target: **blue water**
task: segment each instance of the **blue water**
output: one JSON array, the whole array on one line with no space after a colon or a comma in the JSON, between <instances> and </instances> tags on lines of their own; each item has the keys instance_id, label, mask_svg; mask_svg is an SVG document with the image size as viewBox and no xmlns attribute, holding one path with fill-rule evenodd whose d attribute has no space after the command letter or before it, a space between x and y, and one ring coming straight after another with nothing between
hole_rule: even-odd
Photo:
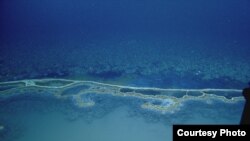
<instances>
[{"instance_id":1,"label":"blue water","mask_svg":"<svg viewBox=\"0 0 250 141\"><path fill-rule=\"evenodd\" d=\"M182 88L194 89L209 88L243 89L250 79L250 39L250 0L212 0L208 1L192 0L94 0L0 0L0 82L28 79L59 78L79 80L86 80L139 87ZM99 105L97 117L88 112L74 111L75 106L62 108L61 112L56 112L59 106L52 105L56 110L49 110L46 101L38 102L44 98L48 95L37 98L19 96L10 102L4 100L0 101L9 105L0 108L0 136L7 140L71 140L67 137L74 136L73 140L79 140L84 139L96 141L101 139L108 140L155 140L158 136L158 140L171 139L171 124L176 123L217 123L234 124L238 123L243 106L243 102L232 104L213 103L209 109L205 103L194 102L194 106L187 104L178 114L180 118L175 119L170 115L158 115L151 111L140 111L137 116L126 103L110 105L106 107L102 105L107 99L99 99L102 106ZM199 106L207 112L198 114L192 117L184 108L188 109ZM63 94L66 96L71 96L85 88L81 86L75 89L70 89ZM70 120L64 120L64 111L71 111ZM0 87L0 100L3 92L13 86ZM62 137L60 133L51 134L52 129L65 133ZM37 130L26 129L21 133L21 127L36 128ZM150 94L144 91L144 95L158 95L151 90ZM20 107L20 113L12 112L16 107ZM43 123L51 123L52 127L43 127ZM137 104L142 102L130 99L130 103ZM114 118L122 118L124 123L117 120L112 124ZM238 108L228 113L230 106ZM39 105L29 112L31 105ZM5 125L7 130L1 130L1 125ZM39 121L33 119L38 116L42 116ZM93 135L101 132L100 138ZM9 118L15 115L20 118L15 119ZM111 132L116 132L117 136L111 136ZM221 110L217 109L218 105L225 108ZM136 138L126 136L132 133ZM236 118L227 114L237 114ZM41 109L45 112L34 112ZM83 136L79 130L85 131ZM140 130L137 135L133 132ZM27 102L21 100L32 99ZM116 105L118 109L111 109ZM78 117L85 112L86 115ZM18 91L13 96L19 95ZM39 133L44 139L39 138ZM66 100L65 103L73 103ZM160 120L167 117L168 120ZM115 127L121 127L117 131ZM124 88L125 92L130 90ZM140 124L133 127L136 123Z\"/></svg>"}]
</instances>

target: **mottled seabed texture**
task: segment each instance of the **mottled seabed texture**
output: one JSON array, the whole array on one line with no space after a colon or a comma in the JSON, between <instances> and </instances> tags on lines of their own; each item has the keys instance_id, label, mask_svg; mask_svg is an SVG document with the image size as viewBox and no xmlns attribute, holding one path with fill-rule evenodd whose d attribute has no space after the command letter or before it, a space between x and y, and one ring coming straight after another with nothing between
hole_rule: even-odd
<instances>
[{"instance_id":1,"label":"mottled seabed texture","mask_svg":"<svg viewBox=\"0 0 250 141\"><path fill-rule=\"evenodd\" d=\"M194 0L105 0L24 0L0 0L0 141L52 141L56 140L67 141L118 141L156 141L172 140L172 124L239 124L244 102L241 91L250 79L250 16L250 0L212 0L208 1Z\"/></svg>"}]
</instances>

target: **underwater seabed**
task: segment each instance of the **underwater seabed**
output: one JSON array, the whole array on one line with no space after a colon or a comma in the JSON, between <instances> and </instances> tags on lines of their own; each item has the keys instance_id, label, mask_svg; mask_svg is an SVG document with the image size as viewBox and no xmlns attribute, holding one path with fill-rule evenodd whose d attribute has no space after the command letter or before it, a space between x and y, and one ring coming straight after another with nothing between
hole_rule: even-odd
<instances>
[{"instance_id":1,"label":"underwater seabed","mask_svg":"<svg viewBox=\"0 0 250 141\"><path fill-rule=\"evenodd\" d=\"M33 80L25 80L6 82L0 83L0 139L6 141L32 141L57 140L66 141L71 140L75 141L86 140L91 141L106 140L108 141L127 140L135 141L172 140L172 124L239 124L240 119L244 103L244 99L241 94L242 90L234 89L167 89L144 87L133 87L108 84L91 81L84 81L60 79L35 79Z\"/></svg>"}]
</instances>

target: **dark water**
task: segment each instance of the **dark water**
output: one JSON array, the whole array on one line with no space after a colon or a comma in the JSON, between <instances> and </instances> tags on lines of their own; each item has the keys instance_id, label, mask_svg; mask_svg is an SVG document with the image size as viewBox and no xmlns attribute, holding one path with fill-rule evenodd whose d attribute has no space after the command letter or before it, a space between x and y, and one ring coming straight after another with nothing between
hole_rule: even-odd
<instances>
[{"instance_id":1,"label":"dark water","mask_svg":"<svg viewBox=\"0 0 250 141\"><path fill-rule=\"evenodd\" d=\"M207 1L195 0L65 0L0 0L0 82L28 79L57 78L80 80L88 80L133 86L141 86L167 88L211 88L242 89L250 79L250 39L250 0L211 0ZM15 86L1 84L0 101L0 139L9 140L72 140L76 141L84 139L91 141L106 140L144 140L171 140L171 125L175 123L231 124L238 124L243 107L244 101L229 103L214 100L194 101L189 101L183 104L176 113L157 113L157 111L144 110L139 107L145 102L134 98L97 97L94 107L81 109L72 106L72 101L58 101L46 95L36 97L30 93L16 90L11 99L3 99L5 92ZM80 86L63 92L63 96L73 97L77 93L89 88ZM139 89L141 94L149 96L159 95L159 91L144 91ZM135 92L130 89L121 89L120 91L126 93ZM157 105L166 103L152 100L151 104ZM175 93L180 94L179 98L183 97L183 93ZM40 86L47 86L42 82ZM55 90L53 94L59 91Z\"/></svg>"}]
</instances>

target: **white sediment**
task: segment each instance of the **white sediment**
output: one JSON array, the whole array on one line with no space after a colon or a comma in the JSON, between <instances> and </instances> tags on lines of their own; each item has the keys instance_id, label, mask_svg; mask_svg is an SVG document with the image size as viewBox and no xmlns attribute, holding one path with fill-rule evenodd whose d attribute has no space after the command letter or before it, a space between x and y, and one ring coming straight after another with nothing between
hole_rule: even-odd
<instances>
[{"instance_id":1,"label":"white sediment","mask_svg":"<svg viewBox=\"0 0 250 141\"><path fill-rule=\"evenodd\" d=\"M241 95L242 90L236 89L216 89L212 88L200 89L169 89L150 87L137 87L109 84L92 81L71 80L65 79L33 79L29 80L25 80L6 82L1 82L0 85L6 85L10 84L11 85L16 84L22 83L26 84L21 86L20 85L16 85L16 87L1 91L0 90L0 95L7 93L13 89L19 89L26 88L27 91L30 88L35 88L44 89L48 91L57 90L52 92L56 97L61 98L66 98L72 96L75 100L77 106L81 107L85 107L94 106L95 102L91 100L91 101L86 100L81 98L82 95L87 94L95 93L96 94L102 94L123 97L127 97L127 96L142 99L150 101L141 105L142 108L165 112L170 111L174 109L183 102L189 100L196 100L217 99L227 103L234 103L244 99ZM74 86L78 86L81 85L86 85L90 88L80 90L72 94L66 95L62 95L62 92L70 88L74 88ZM137 90L151 90L159 92L159 94L144 94ZM238 95L231 98L230 99L223 95L223 94L227 93L236 93ZM53 86L49 85L51 81L62 82L60 86ZM161 104L157 105L150 103L151 100L156 100L161 102ZM125 92L119 91L123 88L131 89L131 92ZM178 98L173 95L179 93L184 93L184 95ZM199 94L196 96L188 95L195 92ZM39 85L42 81L43 85ZM66 81L68 83L62 83ZM220 93L220 95L217 94Z\"/></svg>"}]
</instances>

